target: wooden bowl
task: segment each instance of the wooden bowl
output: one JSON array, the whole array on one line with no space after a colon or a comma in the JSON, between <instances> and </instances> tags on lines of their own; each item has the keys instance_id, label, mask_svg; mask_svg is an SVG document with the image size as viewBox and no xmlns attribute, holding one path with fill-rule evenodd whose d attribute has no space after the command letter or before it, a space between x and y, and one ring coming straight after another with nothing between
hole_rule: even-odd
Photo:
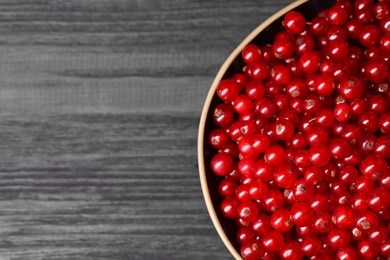
<instances>
[{"instance_id":1,"label":"wooden bowl","mask_svg":"<svg viewBox=\"0 0 390 260\"><path fill-rule=\"evenodd\" d=\"M305 15L307 20L311 20L320 10L328 8L334 4L335 0L299 0L289 5L273 15L265 21L249 34L231 54L223 64L215 78L212 84L206 99L201 116L198 135L198 164L202 189L204 197L209 214L216 229L223 242L232 255L237 259L242 259L239 253L240 247L236 237L237 228L234 220L227 219L222 216L219 206L223 198L218 191L218 185L222 178L217 176L211 172L210 165L210 161L212 157L216 152L208 143L208 137L211 130L217 128L213 121L212 109L216 104L221 103L215 94L217 86L222 79L229 78L236 73L241 71L244 65L240 53L245 46L251 43L261 46L272 42L275 35L282 27L281 22L285 14L292 10L299 11Z\"/></svg>"}]
</instances>

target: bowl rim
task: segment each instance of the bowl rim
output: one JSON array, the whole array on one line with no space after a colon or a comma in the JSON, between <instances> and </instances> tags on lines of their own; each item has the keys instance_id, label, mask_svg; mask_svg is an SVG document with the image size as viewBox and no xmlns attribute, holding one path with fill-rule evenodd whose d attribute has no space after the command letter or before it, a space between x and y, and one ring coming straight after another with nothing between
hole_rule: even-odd
<instances>
[{"instance_id":1,"label":"bowl rim","mask_svg":"<svg viewBox=\"0 0 390 260\"><path fill-rule=\"evenodd\" d=\"M293 9L309 1L310 0L297 0L278 11L263 22L250 33L234 50L228 57L222 65L212 83L205 100L201 115L198 132L198 167L202 191L208 212L216 230L225 245L234 258L242 260L241 256L234 247L226 235L218 218L214 207L212 203L207 182L204 158L204 135L206 122L211 103L216 91L218 85L232 63L241 52L245 46L249 44L254 38L276 20Z\"/></svg>"}]
</instances>

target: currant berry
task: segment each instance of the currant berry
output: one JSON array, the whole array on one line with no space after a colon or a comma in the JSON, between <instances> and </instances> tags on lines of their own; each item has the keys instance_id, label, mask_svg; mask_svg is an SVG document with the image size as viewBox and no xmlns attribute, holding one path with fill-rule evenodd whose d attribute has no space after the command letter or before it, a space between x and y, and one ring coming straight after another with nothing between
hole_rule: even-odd
<instances>
[{"instance_id":1,"label":"currant berry","mask_svg":"<svg viewBox=\"0 0 390 260\"><path fill-rule=\"evenodd\" d=\"M298 34L304 31L305 29L306 23L306 19L300 12L292 11L286 14L282 23L286 30L291 33L294 34Z\"/></svg>"},{"instance_id":2,"label":"currant berry","mask_svg":"<svg viewBox=\"0 0 390 260\"><path fill-rule=\"evenodd\" d=\"M259 48L256 45L252 44L248 44L242 51L242 58L245 63L248 64L254 63L260 61L262 57L261 56L261 52Z\"/></svg>"},{"instance_id":3,"label":"currant berry","mask_svg":"<svg viewBox=\"0 0 390 260\"><path fill-rule=\"evenodd\" d=\"M211 168L214 173L219 176L225 176L231 172L232 172L234 167L233 160L230 156L226 154L220 153L221 154L216 154L211 160Z\"/></svg>"},{"instance_id":4,"label":"currant berry","mask_svg":"<svg viewBox=\"0 0 390 260\"><path fill-rule=\"evenodd\" d=\"M290 240L288 241L286 241L283 247L280 252L281 259L290 260L299 260L303 258L303 252L302 252L300 243L296 241Z\"/></svg>"},{"instance_id":5,"label":"currant berry","mask_svg":"<svg viewBox=\"0 0 390 260\"><path fill-rule=\"evenodd\" d=\"M364 232L366 232L374 230L378 225L378 220L379 222L377 215L373 212L369 210L365 210L359 212L356 219L356 227L360 230Z\"/></svg>"},{"instance_id":6,"label":"currant berry","mask_svg":"<svg viewBox=\"0 0 390 260\"><path fill-rule=\"evenodd\" d=\"M339 249L348 246L350 242L350 237L348 232L344 229L339 228L335 227L328 232L327 236L329 245L336 249Z\"/></svg>"},{"instance_id":7,"label":"currant berry","mask_svg":"<svg viewBox=\"0 0 390 260\"><path fill-rule=\"evenodd\" d=\"M385 160L376 156L370 155L366 157L365 157L360 165L360 172L363 174L366 179L371 180L379 180L387 171L387 164Z\"/></svg>"},{"instance_id":8,"label":"currant berry","mask_svg":"<svg viewBox=\"0 0 390 260\"><path fill-rule=\"evenodd\" d=\"M253 239L245 243L241 246L241 256L246 260L256 260L262 258L264 254L264 250L260 242L256 240Z\"/></svg>"},{"instance_id":9,"label":"currant berry","mask_svg":"<svg viewBox=\"0 0 390 260\"><path fill-rule=\"evenodd\" d=\"M314 213L309 204L300 202L296 202L298 203L293 204L291 208L291 217L294 222L295 225L299 227L306 226L307 224L312 222L314 215Z\"/></svg>"},{"instance_id":10,"label":"currant berry","mask_svg":"<svg viewBox=\"0 0 390 260\"><path fill-rule=\"evenodd\" d=\"M374 243L370 243L372 242L366 240L359 243L358 246L357 250L358 250L360 258L365 260L374 259L378 255L379 251L379 246Z\"/></svg>"},{"instance_id":11,"label":"currant berry","mask_svg":"<svg viewBox=\"0 0 390 260\"><path fill-rule=\"evenodd\" d=\"M305 255L309 257L317 256L320 251L322 246L322 244L321 240L316 237L310 236L312 237L307 237L302 240L302 250Z\"/></svg>"},{"instance_id":12,"label":"currant berry","mask_svg":"<svg viewBox=\"0 0 390 260\"><path fill-rule=\"evenodd\" d=\"M268 233L263 235L261 242L265 250L271 252L277 252L281 250L283 248L284 244L284 239L283 235L279 232L275 231L271 231Z\"/></svg>"},{"instance_id":13,"label":"currant berry","mask_svg":"<svg viewBox=\"0 0 390 260\"><path fill-rule=\"evenodd\" d=\"M291 212L285 209L277 209L271 216L271 224L273 228L274 229L279 232L286 232L292 228L294 224L291 218Z\"/></svg>"},{"instance_id":14,"label":"currant berry","mask_svg":"<svg viewBox=\"0 0 390 260\"><path fill-rule=\"evenodd\" d=\"M234 219L238 216L237 212L238 208L238 204L239 204L237 199L233 197L227 197L221 202L221 206L220 206L223 216L230 219Z\"/></svg>"},{"instance_id":15,"label":"currant berry","mask_svg":"<svg viewBox=\"0 0 390 260\"><path fill-rule=\"evenodd\" d=\"M354 247L350 246L345 246L347 247L340 248L337 252L336 259L339 260L352 260L357 259L359 258L358 253L358 252Z\"/></svg>"},{"instance_id":16,"label":"currant berry","mask_svg":"<svg viewBox=\"0 0 390 260\"><path fill-rule=\"evenodd\" d=\"M250 222L256 219L256 218L258 214L258 209L256 205L253 202L249 201L244 201L240 203L238 207L238 215L242 220Z\"/></svg>"},{"instance_id":17,"label":"currant berry","mask_svg":"<svg viewBox=\"0 0 390 260\"><path fill-rule=\"evenodd\" d=\"M350 207L348 206L338 206L334 208L332 217L333 221L338 228L345 229L349 229L353 227L354 227L355 223L356 215L355 211Z\"/></svg>"},{"instance_id":18,"label":"currant berry","mask_svg":"<svg viewBox=\"0 0 390 260\"><path fill-rule=\"evenodd\" d=\"M253 231L255 235L261 236L271 231L272 229L271 223L270 216L269 216L265 214L259 214L255 220L251 222L251 228Z\"/></svg>"},{"instance_id":19,"label":"currant berry","mask_svg":"<svg viewBox=\"0 0 390 260\"><path fill-rule=\"evenodd\" d=\"M331 154L329 150L326 146L320 145L313 147L309 149L308 155L310 162L315 166L321 167L326 165L330 161L331 155Z\"/></svg>"},{"instance_id":20,"label":"currant berry","mask_svg":"<svg viewBox=\"0 0 390 260\"><path fill-rule=\"evenodd\" d=\"M224 80L222 80L219 84L217 88L217 93L220 99L225 102L230 102L234 100L238 95L240 90L240 87L234 80L228 79Z\"/></svg>"},{"instance_id":21,"label":"currant berry","mask_svg":"<svg viewBox=\"0 0 390 260\"><path fill-rule=\"evenodd\" d=\"M280 146L276 145L278 146L273 146L269 147L265 153L264 157L266 162L270 165L273 166L279 166L283 164L287 159L287 155L285 150Z\"/></svg>"}]
</instances>

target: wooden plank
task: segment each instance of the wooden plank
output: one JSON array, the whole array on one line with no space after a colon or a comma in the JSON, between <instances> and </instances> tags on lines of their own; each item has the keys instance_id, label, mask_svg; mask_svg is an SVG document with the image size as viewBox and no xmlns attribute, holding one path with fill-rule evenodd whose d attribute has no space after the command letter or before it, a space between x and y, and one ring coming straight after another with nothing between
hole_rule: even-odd
<instances>
[{"instance_id":1,"label":"wooden plank","mask_svg":"<svg viewBox=\"0 0 390 260\"><path fill-rule=\"evenodd\" d=\"M1 159L0 180L0 230L2 237L0 252L2 259L58 259L136 259L147 259L183 258L192 255L200 259L207 259L211 250L213 257L222 258L227 256L211 224L204 205L196 169L195 140L197 119L191 116L171 116L162 114L158 116L124 115L79 114L79 115L37 117L29 118L1 117L0 134L2 141L0 148Z\"/></svg>"},{"instance_id":2,"label":"wooden plank","mask_svg":"<svg viewBox=\"0 0 390 260\"><path fill-rule=\"evenodd\" d=\"M198 1L194 0L165 2L158 3L150 0L136 1L119 0L115 1L35 1L18 1L13 2L5 1L0 2L0 31L2 35L0 42L0 109L2 113L10 114L43 113L77 113L81 111L132 112L178 111L188 113L199 114L202 104L212 80L222 62L240 41L258 24L273 12L285 5L288 1L267 1L255 2L247 0L239 3L232 1Z\"/></svg>"}]
</instances>

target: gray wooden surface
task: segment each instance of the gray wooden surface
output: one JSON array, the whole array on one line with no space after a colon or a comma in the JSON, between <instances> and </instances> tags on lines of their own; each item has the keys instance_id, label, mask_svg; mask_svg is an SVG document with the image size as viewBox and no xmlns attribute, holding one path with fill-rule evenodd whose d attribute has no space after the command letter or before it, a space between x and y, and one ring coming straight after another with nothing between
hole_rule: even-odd
<instances>
[{"instance_id":1,"label":"gray wooden surface","mask_svg":"<svg viewBox=\"0 0 390 260\"><path fill-rule=\"evenodd\" d=\"M210 84L219 67L230 52L257 24L289 2L269 0L170 0L166 1L148 0L0 0L0 260L23 259L230 259L229 255L214 229L207 213L199 185L196 154L196 143L199 114Z\"/></svg>"}]
</instances>

